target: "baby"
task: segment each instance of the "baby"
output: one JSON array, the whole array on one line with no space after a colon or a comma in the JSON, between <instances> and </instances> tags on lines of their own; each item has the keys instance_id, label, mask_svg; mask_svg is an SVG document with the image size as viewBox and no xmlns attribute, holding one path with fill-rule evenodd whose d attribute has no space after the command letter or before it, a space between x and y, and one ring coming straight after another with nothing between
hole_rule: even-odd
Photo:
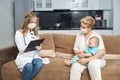
<instances>
[{"instance_id":1,"label":"baby","mask_svg":"<svg viewBox=\"0 0 120 80\"><path fill-rule=\"evenodd\" d=\"M67 63L65 64L69 66L74 63L78 62L79 58L84 58L85 57L86 58L90 57L94 55L98 52L99 48L98 47L99 43L99 39L95 36L94 36L90 38L89 41L88 46L86 50L81 50L79 54L75 55L71 60L67 59L64 60L65 63ZM83 54L83 57L80 57L78 56L80 55ZM86 63L85 65L87 65Z\"/></svg>"}]
</instances>

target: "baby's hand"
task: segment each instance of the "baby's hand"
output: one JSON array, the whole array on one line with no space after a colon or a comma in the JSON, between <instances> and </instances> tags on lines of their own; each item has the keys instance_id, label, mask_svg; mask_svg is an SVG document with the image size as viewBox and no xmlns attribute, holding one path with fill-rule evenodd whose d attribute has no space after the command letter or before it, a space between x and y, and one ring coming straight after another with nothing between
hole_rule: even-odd
<instances>
[{"instance_id":1,"label":"baby's hand","mask_svg":"<svg viewBox=\"0 0 120 80\"><path fill-rule=\"evenodd\" d=\"M83 53L84 52L81 52L77 55L81 58L85 57Z\"/></svg>"},{"instance_id":2,"label":"baby's hand","mask_svg":"<svg viewBox=\"0 0 120 80\"><path fill-rule=\"evenodd\" d=\"M79 52L84 53L85 50L84 49Z\"/></svg>"}]
</instances>

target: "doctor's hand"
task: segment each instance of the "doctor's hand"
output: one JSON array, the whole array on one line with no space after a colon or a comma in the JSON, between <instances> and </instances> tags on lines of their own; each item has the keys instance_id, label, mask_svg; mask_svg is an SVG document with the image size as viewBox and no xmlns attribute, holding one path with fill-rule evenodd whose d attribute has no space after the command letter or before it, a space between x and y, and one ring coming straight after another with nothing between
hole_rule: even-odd
<instances>
[{"instance_id":1,"label":"doctor's hand","mask_svg":"<svg viewBox=\"0 0 120 80\"><path fill-rule=\"evenodd\" d=\"M40 46L36 46L35 48L40 51L42 47L41 44Z\"/></svg>"}]
</instances>

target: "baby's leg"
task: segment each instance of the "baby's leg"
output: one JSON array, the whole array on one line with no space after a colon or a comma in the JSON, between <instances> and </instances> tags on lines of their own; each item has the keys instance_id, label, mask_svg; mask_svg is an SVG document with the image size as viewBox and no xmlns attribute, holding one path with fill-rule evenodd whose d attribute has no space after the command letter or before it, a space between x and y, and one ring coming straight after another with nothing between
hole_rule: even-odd
<instances>
[{"instance_id":1,"label":"baby's leg","mask_svg":"<svg viewBox=\"0 0 120 80\"><path fill-rule=\"evenodd\" d=\"M78 55L75 55L71 60L71 62L72 64L78 62L79 58Z\"/></svg>"}]
</instances>

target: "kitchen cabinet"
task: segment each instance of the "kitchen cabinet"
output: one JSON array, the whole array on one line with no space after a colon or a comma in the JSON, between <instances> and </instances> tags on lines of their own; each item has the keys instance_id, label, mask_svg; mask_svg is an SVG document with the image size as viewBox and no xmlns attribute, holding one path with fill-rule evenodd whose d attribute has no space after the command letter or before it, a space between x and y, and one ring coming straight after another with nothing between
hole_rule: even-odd
<instances>
[{"instance_id":1,"label":"kitchen cabinet","mask_svg":"<svg viewBox=\"0 0 120 80\"><path fill-rule=\"evenodd\" d=\"M111 10L112 8L112 0L32 0L34 5L31 7L33 7L35 11L43 11L48 10L59 9L63 9L78 10Z\"/></svg>"},{"instance_id":2,"label":"kitchen cabinet","mask_svg":"<svg viewBox=\"0 0 120 80\"><path fill-rule=\"evenodd\" d=\"M89 0L88 4L89 3L88 5L90 10L111 10L112 8L112 0Z\"/></svg>"},{"instance_id":3,"label":"kitchen cabinet","mask_svg":"<svg viewBox=\"0 0 120 80\"><path fill-rule=\"evenodd\" d=\"M53 3L54 6L52 7L55 9L64 9L77 10L81 10L85 9L83 10L88 9L88 0L53 0L54 5Z\"/></svg>"},{"instance_id":4,"label":"kitchen cabinet","mask_svg":"<svg viewBox=\"0 0 120 80\"><path fill-rule=\"evenodd\" d=\"M53 0L53 8L56 9L70 9L71 7L71 0Z\"/></svg>"},{"instance_id":5,"label":"kitchen cabinet","mask_svg":"<svg viewBox=\"0 0 120 80\"><path fill-rule=\"evenodd\" d=\"M111 10L112 9L112 5L111 0L72 0L71 3L71 9L74 10Z\"/></svg>"},{"instance_id":6,"label":"kitchen cabinet","mask_svg":"<svg viewBox=\"0 0 120 80\"><path fill-rule=\"evenodd\" d=\"M111 10L113 5L112 4L112 0L99 0L99 8L105 10Z\"/></svg>"},{"instance_id":7,"label":"kitchen cabinet","mask_svg":"<svg viewBox=\"0 0 120 80\"><path fill-rule=\"evenodd\" d=\"M56 9L64 9L77 10L111 10L112 8L112 0L53 0L53 8Z\"/></svg>"},{"instance_id":8,"label":"kitchen cabinet","mask_svg":"<svg viewBox=\"0 0 120 80\"><path fill-rule=\"evenodd\" d=\"M34 6L32 7L35 7L35 11L40 11L43 10L41 11L48 10L53 10L53 0L33 0Z\"/></svg>"},{"instance_id":9,"label":"kitchen cabinet","mask_svg":"<svg viewBox=\"0 0 120 80\"><path fill-rule=\"evenodd\" d=\"M88 0L72 0L71 4L72 3L71 5L71 9L74 10L86 10L87 8L87 11L89 7L88 4Z\"/></svg>"}]
</instances>

